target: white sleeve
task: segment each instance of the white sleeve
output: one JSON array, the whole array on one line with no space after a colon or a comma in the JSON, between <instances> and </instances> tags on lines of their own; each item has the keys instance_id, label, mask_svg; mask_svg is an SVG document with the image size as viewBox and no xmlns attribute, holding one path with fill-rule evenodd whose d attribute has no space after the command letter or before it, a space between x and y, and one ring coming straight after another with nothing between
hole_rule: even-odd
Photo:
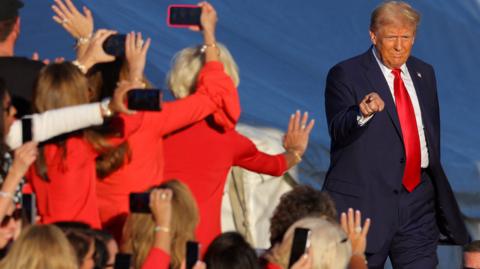
<instances>
[{"instance_id":1,"label":"white sleeve","mask_svg":"<svg viewBox=\"0 0 480 269\"><path fill-rule=\"evenodd\" d=\"M94 125L99 125L103 123L103 117L102 117L99 103L88 104L68 107L47 111L43 113L26 116L32 118L32 135L34 141L41 142L64 133L66 133ZM16 120L11 127L6 139L6 143L12 150L22 145L22 125L21 120Z\"/></svg>"}]
</instances>

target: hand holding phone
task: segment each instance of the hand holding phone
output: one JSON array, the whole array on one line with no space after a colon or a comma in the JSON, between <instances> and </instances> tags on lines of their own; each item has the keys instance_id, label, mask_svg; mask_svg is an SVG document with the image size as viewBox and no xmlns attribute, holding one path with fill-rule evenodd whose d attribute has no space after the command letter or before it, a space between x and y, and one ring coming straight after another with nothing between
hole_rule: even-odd
<instances>
[{"instance_id":1,"label":"hand holding phone","mask_svg":"<svg viewBox=\"0 0 480 269\"><path fill-rule=\"evenodd\" d=\"M169 27L183 27L187 28L191 26L196 26L200 27L201 25L200 19L201 15L201 7L194 5L169 5L168 10L167 23Z\"/></svg>"},{"instance_id":2,"label":"hand holding phone","mask_svg":"<svg viewBox=\"0 0 480 269\"><path fill-rule=\"evenodd\" d=\"M159 89L132 89L127 93L128 99L128 109L135 110L160 111L161 107L162 91Z\"/></svg>"},{"instance_id":3,"label":"hand holding phone","mask_svg":"<svg viewBox=\"0 0 480 269\"><path fill-rule=\"evenodd\" d=\"M199 259L200 251L200 245L198 242L194 241L187 241L186 246L186 269L193 269L193 268Z\"/></svg>"},{"instance_id":4,"label":"hand holding phone","mask_svg":"<svg viewBox=\"0 0 480 269\"><path fill-rule=\"evenodd\" d=\"M296 228L294 232L294 234L290 256L288 268L291 268L295 263L297 261L302 257L308 248L310 244L310 235L311 231L309 229L301 228Z\"/></svg>"}]
</instances>

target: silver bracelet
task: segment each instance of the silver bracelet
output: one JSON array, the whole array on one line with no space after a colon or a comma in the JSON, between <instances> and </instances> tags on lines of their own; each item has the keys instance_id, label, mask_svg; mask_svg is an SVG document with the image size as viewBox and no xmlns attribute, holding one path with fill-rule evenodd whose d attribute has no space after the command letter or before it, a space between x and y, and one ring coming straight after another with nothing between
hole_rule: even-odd
<instances>
[{"instance_id":1,"label":"silver bracelet","mask_svg":"<svg viewBox=\"0 0 480 269\"><path fill-rule=\"evenodd\" d=\"M86 74L88 70L87 69L85 66L86 65L81 64L78 60L74 60L73 62L72 60L72 64L76 66L83 74Z\"/></svg>"},{"instance_id":2,"label":"silver bracelet","mask_svg":"<svg viewBox=\"0 0 480 269\"><path fill-rule=\"evenodd\" d=\"M0 197L6 198L10 198L13 202L14 201L14 197L12 193L3 191L0 191Z\"/></svg>"},{"instance_id":3,"label":"silver bracelet","mask_svg":"<svg viewBox=\"0 0 480 269\"><path fill-rule=\"evenodd\" d=\"M84 37L79 37L77 40L76 46L79 47L77 46L83 45L89 43L92 37L92 33L91 32L88 36Z\"/></svg>"}]
</instances>

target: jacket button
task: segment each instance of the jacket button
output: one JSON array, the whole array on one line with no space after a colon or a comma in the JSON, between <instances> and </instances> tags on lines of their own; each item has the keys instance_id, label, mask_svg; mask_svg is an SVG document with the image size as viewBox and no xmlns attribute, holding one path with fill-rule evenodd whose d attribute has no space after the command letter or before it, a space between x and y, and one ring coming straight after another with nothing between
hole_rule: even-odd
<instances>
[{"instance_id":1,"label":"jacket button","mask_svg":"<svg viewBox=\"0 0 480 269\"><path fill-rule=\"evenodd\" d=\"M399 190L394 190L393 193L395 194L399 194Z\"/></svg>"},{"instance_id":2,"label":"jacket button","mask_svg":"<svg viewBox=\"0 0 480 269\"><path fill-rule=\"evenodd\" d=\"M400 163L403 164L404 164L406 160L405 157L401 157L403 158L400 158Z\"/></svg>"}]
</instances>

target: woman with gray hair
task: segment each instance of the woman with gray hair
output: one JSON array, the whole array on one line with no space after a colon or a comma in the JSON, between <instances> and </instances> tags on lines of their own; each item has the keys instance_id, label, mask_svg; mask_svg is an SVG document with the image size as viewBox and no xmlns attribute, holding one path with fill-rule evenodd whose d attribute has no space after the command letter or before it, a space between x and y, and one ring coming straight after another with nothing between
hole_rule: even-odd
<instances>
[{"instance_id":1,"label":"woman with gray hair","mask_svg":"<svg viewBox=\"0 0 480 269\"><path fill-rule=\"evenodd\" d=\"M282 175L291 167L299 163L306 149L310 132L314 124L313 120L308 123L308 114L301 115L298 110L295 114L291 115L288 130L284 138L283 145L285 149L284 153L272 156L259 151L251 141L234 130L222 130L217 123L220 116L218 112L211 115L204 120L191 125L168 136L164 142L165 166L165 179L176 178L188 185L196 199L200 214L200 222L196 233L198 241L206 248L209 244L221 231L220 218L222 195L227 174L231 166L239 166L256 172L278 176ZM205 44L201 46L187 48L177 53L173 61L173 65L167 79L169 88L177 98L181 99L195 93L197 77L207 58L203 50L213 50L220 61L212 64L224 70L237 87L239 83L238 68L232 56L225 46L216 42L214 33L217 19L215 11L211 5L203 2L202 25ZM235 104L239 102L237 94L229 96L224 102Z\"/></svg>"},{"instance_id":2,"label":"woman with gray hair","mask_svg":"<svg viewBox=\"0 0 480 269\"><path fill-rule=\"evenodd\" d=\"M269 262L268 268L288 268L289 257L295 228L305 228L310 230L310 246L307 253L308 254L299 259L311 259L310 264L299 268L312 269L346 269L352 255L352 247L347 235L343 229L337 224L326 220L322 218L305 218L296 222L289 228L284 237L281 244L276 245L266 257Z\"/></svg>"}]
</instances>

